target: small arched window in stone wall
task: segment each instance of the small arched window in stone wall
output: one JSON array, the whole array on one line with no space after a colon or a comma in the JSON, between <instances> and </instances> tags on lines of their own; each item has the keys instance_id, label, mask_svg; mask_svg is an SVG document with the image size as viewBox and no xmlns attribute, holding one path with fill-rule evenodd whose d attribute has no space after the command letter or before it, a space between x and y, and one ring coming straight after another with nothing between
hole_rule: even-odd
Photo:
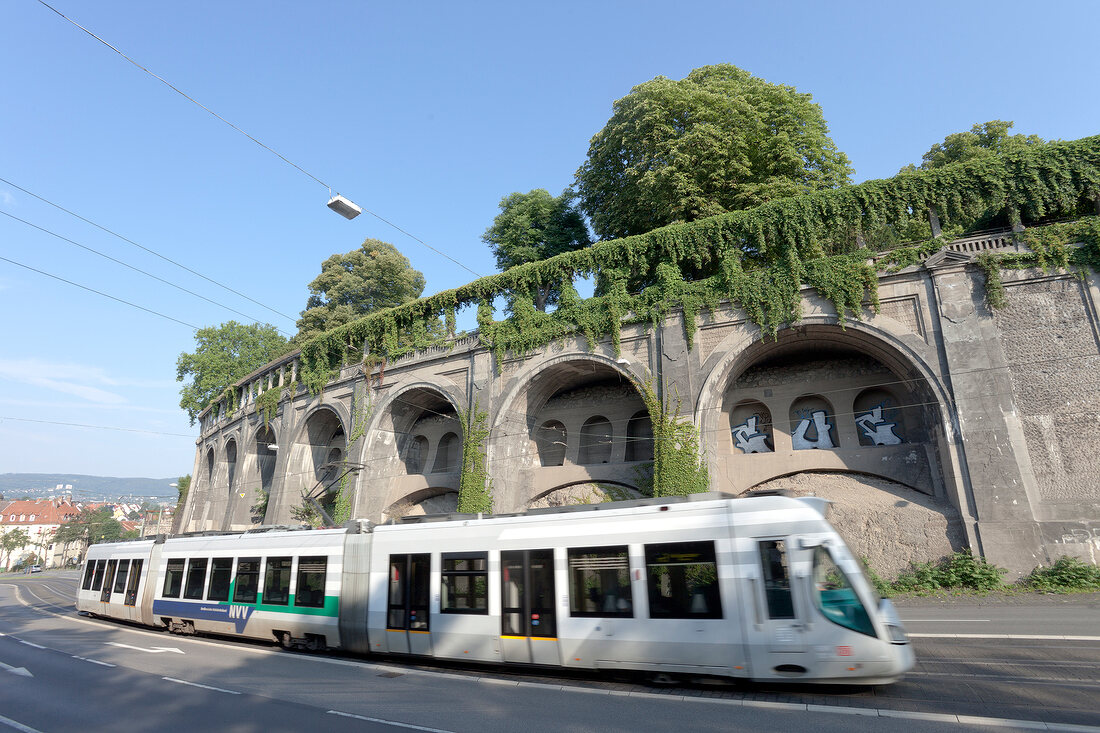
<instances>
[{"instance_id":1,"label":"small arched window in stone wall","mask_svg":"<svg viewBox=\"0 0 1100 733\"><path fill-rule=\"evenodd\" d=\"M449 432L442 436L437 447L435 459L432 470L433 473L452 472L456 470L458 466L458 455L460 451L460 445L457 434Z\"/></svg>"},{"instance_id":2,"label":"small arched window in stone wall","mask_svg":"<svg viewBox=\"0 0 1100 733\"><path fill-rule=\"evenodd\" d=\"M581 429L578 459L578 464L583 465L606 463L610 462L612 446L612 427L610 421L600 415L587 419Z\"/></svg>"},{"instance_id":3,"label":"small arched window in stone wall","mask_svg":"<svg viewBox=\"0 0 1100 733\"><path fill-rule=\"evenodd\" d=\"M228 485L231 491L233 489L237 462L237 446L235 440L230 440L226 445L226 461L228 469Z\"/></svg>"},{"instance_id":4,"label":"small arched window in stone wall","mask_svg":"<svg viewBox=\"0 0 1100 733\"><path fill-rule=\"evenodd\" d=\"M653 435L651 419L647 411L637 413L628 421L625 461L652 461L654 457Z\"/></svg>"},{"instance_id":5,"label":"small arched window in stone wall","mask_svg":"<svg viewBox=\"0 0 1100 733\"><path fill-rule=\"evenodd\" d=\"M567 432L564 424L556 420L552 420L544 423L536 429L535 441L540 461L540 465L546 467L564 465L567 445Z\"/></svg>"},{"instance_id":6,"label":"small arched window in stone wall","mask_svg":"<svg viewBox=\"0 0 1100 733\"><path fill-rule=\"evenodd\" d=\"M422 435L418 435L411 439L407 447L405 457L405 465L407 474L419 474L424 472L424 465L428 450L428 442L426 437Z\"/></svg>"},{"instance_id":7,"label":"small arched window in stone wall","mask_svg":"<svg viewBox=\"0 0 1100 733\"><path fill-rule=\"evenodd\" d=\"M837 433L835 423L835 413L830 403L821 395L811 395L798 398L792 405L789 413L791 432L792 448L796 450L815 449L830 449L838 447Z\"/></svg>"},{"instance_id":8,"label":"small arched window in stone wall","mask_svg":"<svg viewBox=\"0 0 1100 733\"><path fill-rule=\"evenodd\" d=\"M745 454L774 452L772 420L770 410L760 401L745 401L736 405L730 414L731 434L734 448Z\"/></svg>"},{"instance_id":9,"label":"small arched window in stone wall","mask_svg":"<svg viewBox=\"0 0 1100 733\"><path fill-rule=\"evenodd\" d=\"M209 487L213 485L214 466L214 452L213 448L209 448L207 455L207 486Z\"/></svg>"},{"instance_id":10,"label":"small arched window in stone wall","mask_svg":"<svg viewBox=\"0 0 1100 733\"><path fill-rule=\"evenodd\" d=\"M860 444L865 446L884 445L894 445L913 440L906 427L900 401L891 390L877 387L865 390L858 395L853 405L854 417Z\"/></svg>"}]
</instances>

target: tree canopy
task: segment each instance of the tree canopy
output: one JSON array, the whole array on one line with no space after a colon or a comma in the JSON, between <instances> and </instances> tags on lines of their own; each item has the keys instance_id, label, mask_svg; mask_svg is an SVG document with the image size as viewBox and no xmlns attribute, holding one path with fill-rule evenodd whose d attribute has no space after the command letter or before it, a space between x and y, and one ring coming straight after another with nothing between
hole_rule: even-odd
<instances>
[{"instance_id":1,"label":"tree canopy","mask_svg":"<svg viewBox=\"0 0 1100 733\"><path fill-rule=\"evenodd\" d=\"M177 381L191 380L181 388L180 407L188 412L192 426L204 408L228 387L286 351L287 340L270 324L240 324L233 320L218 326L201 329L195 333L196 348L193 353L181 353L177 361Z\"/></svg>"},{"instance_id":2,"label":"tree canopy","mask_svg":"<svg viewBox=\"0 0 1100 733\"><path fill-rule=\"evenodd\" d=\"M423 274L412 268L408 259L390 243L367 238L359 248L343 255L335 254L323 261L321 272L309 285L310 296L297 324L299 331L292 341L301 343L325 331L342 325L374 311L396 306L419 298L426 284Z\"/></svg>"},{"instance_id":3,"label":"tree canopy","mask_svg":"<svg viewBox=\"0 0 1100 733\"><path fill-rule=\"evenodd\" d=\"M773 200L849 183L851 172L849 161L830 138L820 107L791 86L771 84L730 64L699 67L679 82L660 76L634 87L630 94L614 103L612 118L591 140L586 162L577 170L575 185L582 207L597 234L605 239L640 234L671 223L686 222L751 207Z\"/></svg>"},{"instance_id":4,"label":"tree canopy","mask_svg":"<svg viewBox=\"0 0 1100 733\"><path fill-rule=\"evenodd\" d=\"M514 266L547 259L562 253L590 246L591 240L583 216L573 205L572 195L567 191L556 198L544 189L535 189L525 194L516 192L501 199L499 213L481 239L491 247L498 267L502 271ZM537 308L544 311L547 304L556 301L557 290L554 286L547 284L539 287L535 295Z\"/></svg>"},{"instance_id":5,"label":"tree canopy","mask_svg":"<svg viewBox=\"0 0 1100 733\"><path fill-rule=\"evenodd\" d=\"M1026 136L1022 134L1008 135L1009 130L1015 125L1012 121L993 120L985 123L973 125L970 131L951 134L947 136L942 143L936 143L922 157L920 168L925 170L942 167L951 163L962 162L982 157L988 157L1007 152L1016 147L1041 144L1045 141L1037 135ZM902 170L915 170L914 166L910 165Z\"/></svg>"},{"instance_id":6,"label":"tree canopy","mask_svg":"<svg viewBox=\"0 0 1100 733\"><path fill-rule=\"evenodd\" d=\"M0 557L4 557L4 561L0 563L0 567L7 568L11 558L11 553L18 549L30 544L30 537L28 532L23 527L17 527L6 532L0 532Z\"/></svg>"},{"instance_id":7,"label":"tree canopy","mask_svg":"<svg viewBox=\"0 0 1100 733\"><path fill-rule=\"evenodd\" d=\"M54 542L65 545L79 543L85 548L89 545L138 537L137 531L126 531L119 521L115 520L109 507L104 506L95 509L87 507L83 508L80 513L59 526L53 537Z\"/></svg>"}]
</instances>

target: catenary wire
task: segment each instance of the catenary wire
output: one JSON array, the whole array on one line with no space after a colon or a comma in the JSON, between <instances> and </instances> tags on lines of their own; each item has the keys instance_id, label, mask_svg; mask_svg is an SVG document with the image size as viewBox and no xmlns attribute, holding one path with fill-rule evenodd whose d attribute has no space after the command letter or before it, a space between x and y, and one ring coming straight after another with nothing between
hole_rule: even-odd
<instances>
[{"instance_id":1,"label":"catenary wire","mask_svg":"<svg viewBox=\"0 0 1100 733\"><path fill-rule=\"evenodd\" d=\"M138 273L216 306L226 309L251 321L259 323L259 319L254 318L231 307L213 300L170 281L153 274L85 245L6 212L0 210L1 214L51 236L85 250ZM279 333L287 337L292 336L276 328Z\"/></svg>"},{"instance_id":2,"label":"catenary wire","mask_svg":"<svg viewBox=\"0 0 1100 733\"><path fill-rule=\"evenodd\" d=\"M10 259L5 257L0 256L0 260L74 286L107 298L130 306L188 327L195 331L200 330L200 327L136 304L66 279Z\"/></svg>"},{"instance_id":3,"label":"catenary wire","mask_svg":"<svg viewBox=\"0 0 1100 733\"><path fill-rule=\"evenodd\" d=\"M78 214L63 207L8 180L0 177L0 181L55 208L99 229L171 264L251 302L295 323L296 319L250 297L191 268L161 254Z\"/></svg>"},{"instance_id":4,"label":"catenary wire","mask_svg":"<svg viewBox=\"0 0 1100 733\"><path fill-rule=\"evenodd\" d=\"M233 129L327 189L331 193L332 187L314 175L243 130L139 63L88 29L68 17L42 0L38 0L39 3L101 43L133 65L159 81L177 93L209 113ZM372 211L363 207L362 210L384 223L409 237L437 254L444 257L480 279L481 275L458 260L437 249L418 237Z\"/></svg>"}]
</instances>

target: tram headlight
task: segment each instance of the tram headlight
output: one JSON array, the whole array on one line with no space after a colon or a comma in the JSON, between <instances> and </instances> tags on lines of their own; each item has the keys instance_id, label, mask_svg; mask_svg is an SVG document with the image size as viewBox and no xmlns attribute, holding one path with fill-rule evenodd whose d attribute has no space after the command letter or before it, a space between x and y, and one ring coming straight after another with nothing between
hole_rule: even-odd
<instances>
[{"instance_id":1,"label":"tram headlight","mask_svg":"<svg viewBox=\"0 0 1100 733\"><path fill-rule=\"evenodd\" d=\"M885 624L890 638L891 643L898 644L905 644L909 642L907 635L902 627L894 624Z\"/></svg>"}]
</instances>

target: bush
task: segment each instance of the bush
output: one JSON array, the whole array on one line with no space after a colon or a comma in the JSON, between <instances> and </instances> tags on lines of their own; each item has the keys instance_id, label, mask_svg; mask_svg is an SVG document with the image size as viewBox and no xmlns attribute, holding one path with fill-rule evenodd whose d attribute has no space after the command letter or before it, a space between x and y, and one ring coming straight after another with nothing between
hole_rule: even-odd
<instances>
[{"instance_id":1,"label":"bush","mask_svg":"<svg viewBox=\"0 0 1100 733\"><path fill-rule=\"evenodd\" d=\"M1086 563L1077 558L1068 556L1062 556L1049 567L1038 566L1028 577L1024 579L1023 584L1033 589L1045 591L1084 590L1100 590L1100 567Z\"/></svg>"},{"instance_id":2,"label":"bush","mask_svg":"<svg viewBox=\"0 0 1100 733\"><path fill-rule=\"evenodd\" d=\"M948 556L937 563L921 563L911 565L910 569L899 576L892 585L895 590L905 592L928 592L943 589L964 589L982 591L994 590L1003 586L1002 575L1008 571L986 562L984 558L974 557L968 549Z\"/></svg>"}]
</instances>

